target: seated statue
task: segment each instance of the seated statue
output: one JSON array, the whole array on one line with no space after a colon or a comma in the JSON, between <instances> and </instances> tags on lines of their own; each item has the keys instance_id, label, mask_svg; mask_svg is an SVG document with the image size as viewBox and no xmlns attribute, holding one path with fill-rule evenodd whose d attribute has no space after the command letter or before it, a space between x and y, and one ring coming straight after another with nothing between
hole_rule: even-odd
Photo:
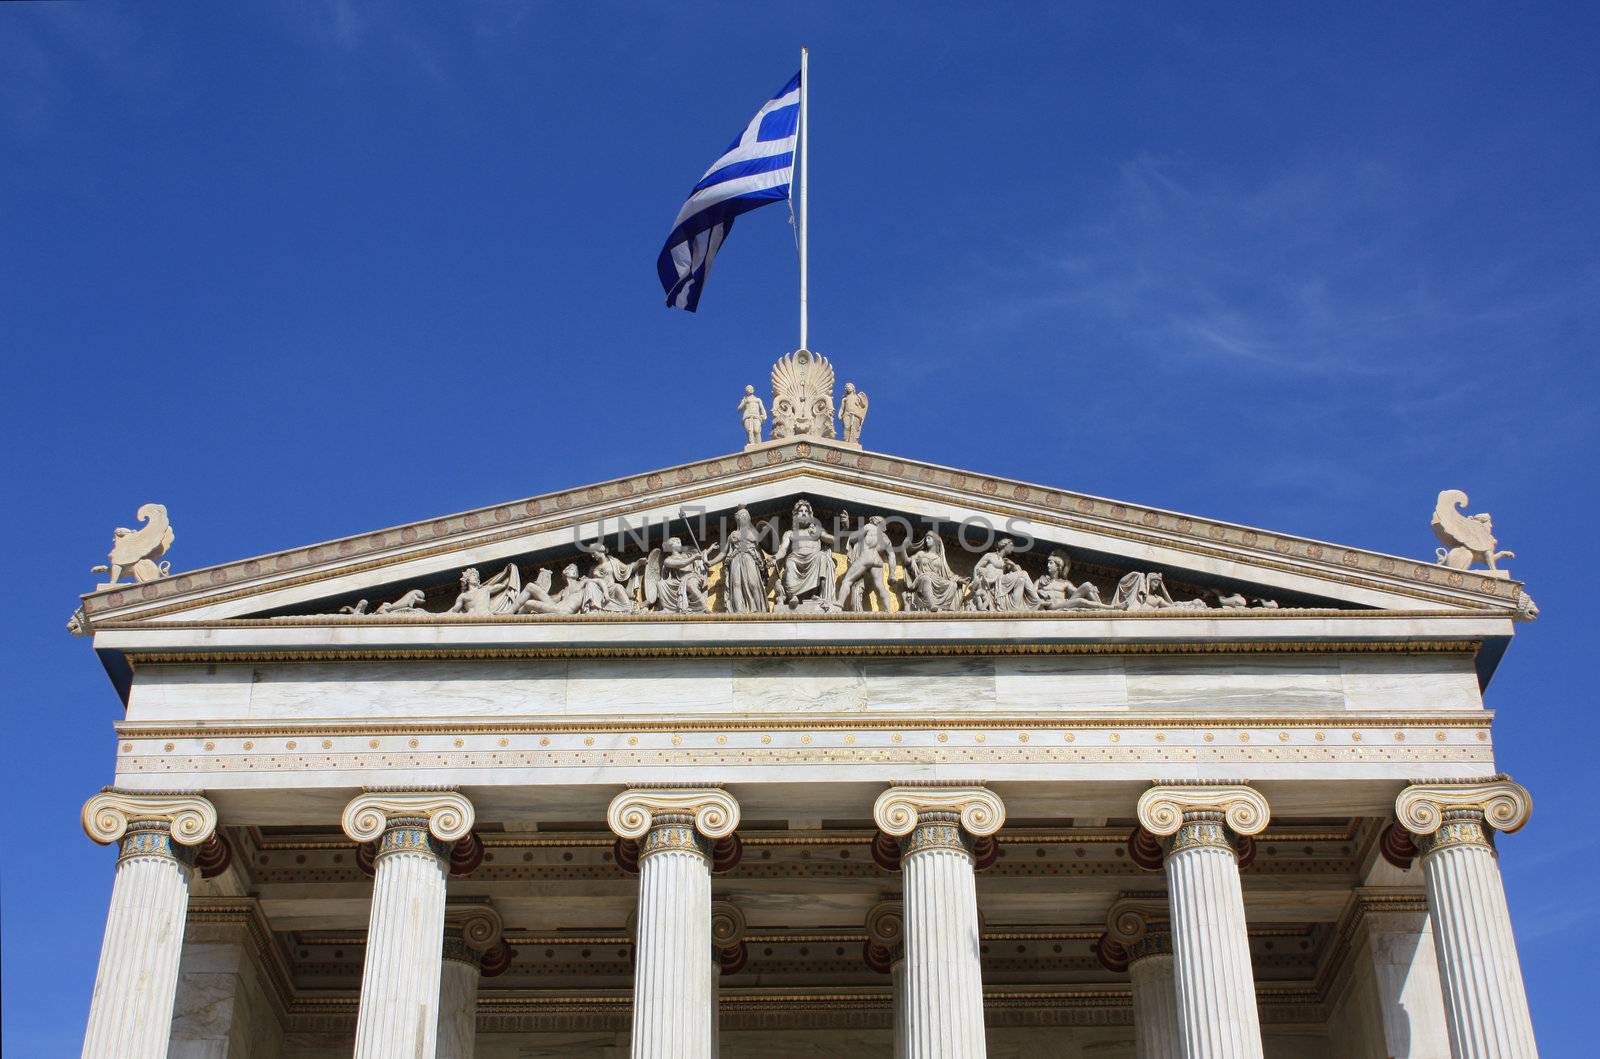
<instances>
[{"instance_id":1,"label":"seated statue","mask_svg":"<svg viewBox=\"0 0 1600 1059\"><path fill-rule=\"evenodd\" d=\"M686 548L678 537L668 537L664 549L653 549L647 560L644 578L644 601L647 609L680 614L709 612L708 576L711 561L704 550Z\"/></svg>"},{"instance_id":2,"label":"seated statue","mask_svg":"<svg viewBox=\"0 0 1600 1059\"><path fill-rule=\"evenodd\" d=\"M604 592L606 603L603 610L616 613L633 613L636 609L636 589L639 581L638 572L646 560L642 558L628 564L608 553L603 543L596 542L592 544L579 544L580 549L592 555L595 561L590 576L599 582Z\"/></svg>"},{"instance_id":3,"label":"seated statue","mask_svg":"<svg viewBox=\"0 0 1600 1059\"><path fill-rule=\"evenodd\" d=\"M776 611L816 611L831 612L839 610L836 594L836 570L832 548L836 540L819 523L809 502L802 498L794 506L791 527L782 537L774 559L778 567Z\"/></svg>"},{"instance_id":4,"label":"seated statue","mask_svg":"<svg viewBox=\"0 0 1600 1059\"><path fill-rule=\"evenodd\" d=\"M1006 538L979 559L974 567L972 577L972 596L967 609L977 611L1008 612L1038 610L1039 598L1033 581L1017 563L1009 557L1015 546L1015 541Z\"/></svg>"},{"instance_id":5,"label":"seated statue","mask_svg":"<svg viewBox=\"0 0 1600 1059\"><path fill-rule=\"evenodd\" d=\"M908 547L903 558L905 570L905 590L903 594L903 606L906 611L949 612L961 610L964 580L955 574L949 565L945 555L944 543L937 533L930 531L920 543Z\"/></svg>"}]
</instances>

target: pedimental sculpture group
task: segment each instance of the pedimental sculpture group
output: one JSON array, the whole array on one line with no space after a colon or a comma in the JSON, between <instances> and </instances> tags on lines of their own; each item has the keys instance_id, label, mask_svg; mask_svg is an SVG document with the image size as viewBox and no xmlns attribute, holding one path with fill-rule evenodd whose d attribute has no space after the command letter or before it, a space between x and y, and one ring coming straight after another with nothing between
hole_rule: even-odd
<instances>
[{"instance_id":1,"label":"pedimental sculpture group","mask_svg":"<svg viewBox=\"0 0 1600 1059\"><path fill-rule=\"evenodd\" d=\"M115 771L82 810L88 836L119 850L83 1055L225 1059L802 1056L1391 1057L1527 1057L1536 1052L1495 846L1529 818L1529 793L1497 770L1485 692L1518 627L1538 614L1484 515L1466 515L1463 492L1440 492L1430 522L1441 545L1430 559L1399 557L863 449L869 396L803 348L773 366L769 404L749 385L733 407L745 444L728 455L197 570L173 571L174 531L159 503L116 532L101 586L84 596L69 628L89 639L126 714L105 737Z\"/></svg>"}]
</instances>

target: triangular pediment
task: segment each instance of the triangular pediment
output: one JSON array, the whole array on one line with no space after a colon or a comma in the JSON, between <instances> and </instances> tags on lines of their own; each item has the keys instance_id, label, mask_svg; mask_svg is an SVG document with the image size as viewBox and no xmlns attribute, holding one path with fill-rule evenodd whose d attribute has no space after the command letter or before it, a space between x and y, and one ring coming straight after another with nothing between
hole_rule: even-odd
<instances>
[{"instance_id":1,"label":"triangular pediment","mask_svg":"<svg viewBox=\"0 0 1600 1059\"><path fill-rule=\"evenodd\" d=\"M1304 614L1320 611L1448 612L1515 617L1522 586L1509 579L972 472L817 441L797 440L656 471L96 592L83 598L84 622L92 632L114 623L304 621L361 622L389 603L384 619L411 622L516 619L457 607L462 571L474 567L487 582L510 567L519 583L544 581L547 595L559 594L569 562L587 574L595 562L580 546L601 539L630 570L636 607L654 614L663 608L643 601L644 560L669 534L715 548L740 506L775 528L762 550L772 553L799 497L810 500L825 527L855 529L868 516L885 516L888 535L896 545L938 533L952 574L967 581L955 602L961 613L993 608L991 600L971 598L996 565L974 580L974 567L999 537L1017 541L1007 584L1026 597L1055 552L1068 557L1072 585L1092 584L1098 605L1062 609L1110 617L1154 610ZM1137 605L1118 607L1118 589L1130 574L1147 574ZM708 578L712 616L739 619L721 599L715 569ZM900 613L909 586L902 577L890 608ZM561 617L616 617L590 608ZM1024 600L999 609L1050 609ZM394 607L409 592L410 606Z\"/></svg>"}]
</instances>

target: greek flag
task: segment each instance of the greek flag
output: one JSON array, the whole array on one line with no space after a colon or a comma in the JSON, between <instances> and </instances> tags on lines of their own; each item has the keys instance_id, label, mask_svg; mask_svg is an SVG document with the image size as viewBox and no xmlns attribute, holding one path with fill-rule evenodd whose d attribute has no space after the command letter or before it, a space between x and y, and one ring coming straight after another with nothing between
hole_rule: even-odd
<instances>
[{"instance_id":1,"label":"greek flag","mask_svg":"<svg viewBox=\"0 0 1600 1059\"><path fill-rule=\"evenodd\" d=\"M763 106L721 157L716 160L696 185L680 211L658 259L658 273L666 295L666 306L695 311L712 261L739 214L789 197L797 142L801 76L798 72L776 95Z\"/></svg>"}]
</instances>

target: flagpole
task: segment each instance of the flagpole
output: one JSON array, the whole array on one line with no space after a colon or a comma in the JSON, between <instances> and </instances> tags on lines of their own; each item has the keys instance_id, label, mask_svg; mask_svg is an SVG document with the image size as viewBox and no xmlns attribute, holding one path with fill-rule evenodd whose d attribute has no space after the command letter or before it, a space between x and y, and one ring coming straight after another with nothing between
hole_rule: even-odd
<instances>
[{"instance_id":1,"label":"flagpole","mask_svg":"<svg viewBox=\"0 0 1600 1059\"><path fill-rule=\"evenodd\" d=\"M802 46L799 109L799 167L798 178L799 200L799 263L800 285L799 328L799 347L806 350L808 338L808 158L809 152L808 97L809 87L808 48Z\"/></svg>"}]
</instances>

